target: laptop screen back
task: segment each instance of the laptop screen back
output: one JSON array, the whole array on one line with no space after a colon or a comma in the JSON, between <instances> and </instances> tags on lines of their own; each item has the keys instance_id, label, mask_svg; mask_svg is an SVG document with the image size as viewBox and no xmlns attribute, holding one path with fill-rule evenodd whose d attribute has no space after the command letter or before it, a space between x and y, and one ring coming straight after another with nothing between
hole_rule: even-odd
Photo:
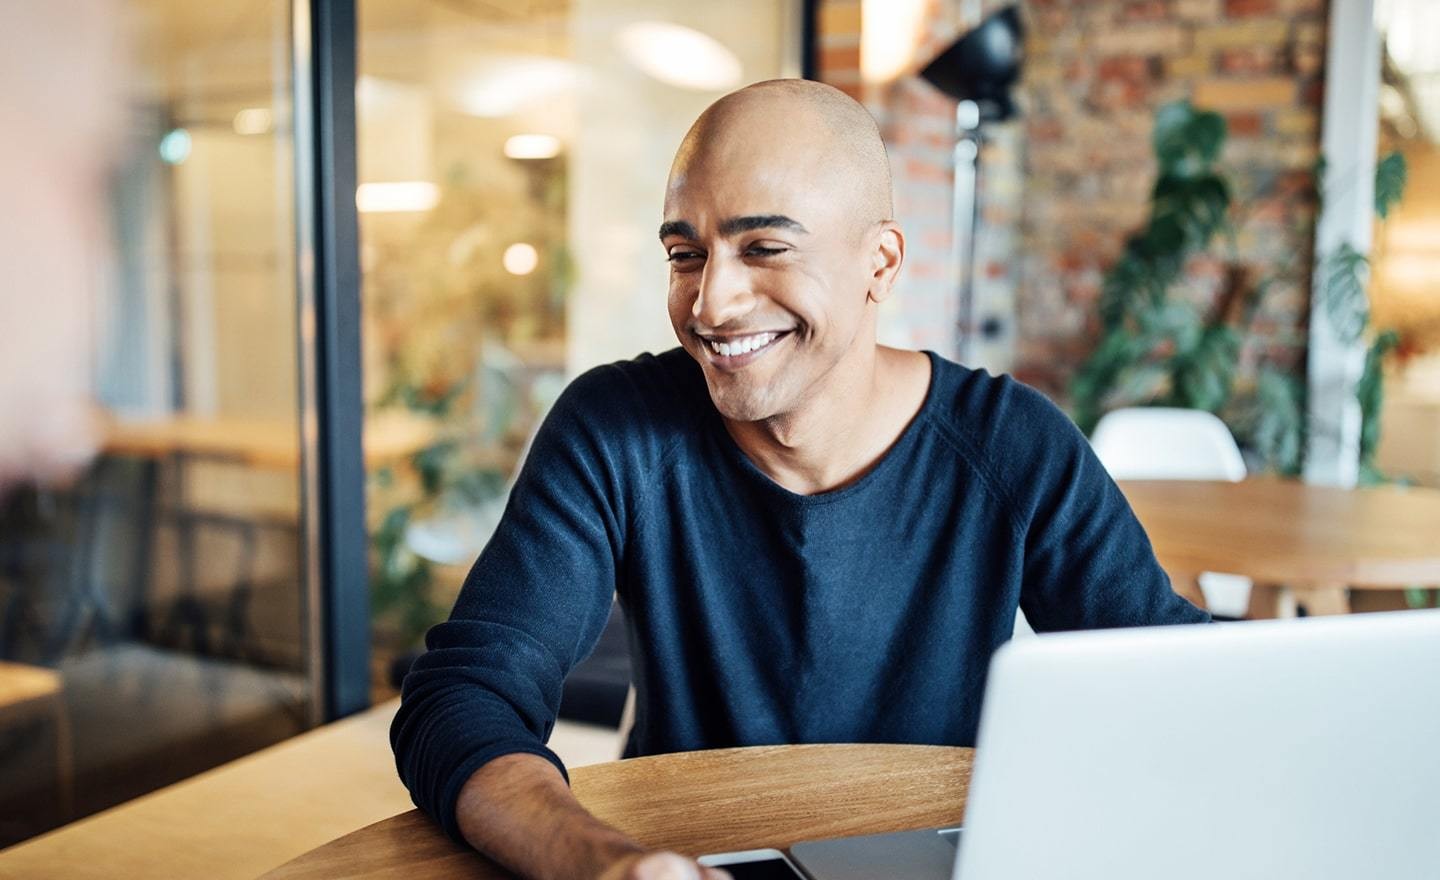
<instances>
[{"instance_id":1,"label":"laptop screen back","mask_svg":"<svg viewBox=\"0 0 1440 880\"><path fill-rule=\"evenodd\" d=\"M1024 877L1064 877L1076 880L1267 878L1440 878L1440 610L1315 619L1067 634L1013 642L996 653L989 680L956 877L971 880Z\"/></svg>"}]
</instances>

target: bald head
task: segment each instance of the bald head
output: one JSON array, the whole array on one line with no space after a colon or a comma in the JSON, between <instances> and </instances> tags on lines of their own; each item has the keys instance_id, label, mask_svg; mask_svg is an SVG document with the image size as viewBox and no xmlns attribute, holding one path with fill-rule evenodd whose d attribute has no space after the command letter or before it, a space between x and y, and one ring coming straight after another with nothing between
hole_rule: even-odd
<instances>
[{"instance_id":1,"label":"bald head","mask_svg":"<svg viewBox=\"0 0 1440 880\"><path fill-rule=\"evenodd\" d=\"M853 221L865 227L893 216L892 189L889 163L877 124L864 107L843 92L831 86L809 80L785 79L756 83L719 99L700 116L684 137L672 166L667 194L667 203L692 175L703 173L719 176L757 172L783 175L791 180L804 177L806 184L843 205Z\"/></svg>"}]
</instances>

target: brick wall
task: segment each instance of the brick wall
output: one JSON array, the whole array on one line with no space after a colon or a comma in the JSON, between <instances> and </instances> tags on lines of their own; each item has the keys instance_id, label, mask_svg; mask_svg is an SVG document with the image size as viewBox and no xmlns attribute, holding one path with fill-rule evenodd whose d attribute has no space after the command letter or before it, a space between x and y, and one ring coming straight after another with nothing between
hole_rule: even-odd
<instances>
[{"instance_id":1,"label":"brick wall","mask_svg":"<svg viewBox=\"0 0 1440 880\"><path fill-rule=\"evenodd\" d=\"M1155 107L1181 97L1226 116L1230 134L1222 164L1233 180L1238 232L1236 258L1262 275L1284 274L1285 279L1269 287L1254 324L1255 335L1242 358L1242 379L1260 356L1284 367L1301 363L1304 355L1308 297L1307 275L1314 210L1312 169L1318 157L1325 26L1325 0L1029 0L1026 78L1026 183L1020 287L1017 292L1018 342L1016 375L1059 396L1074 368L1094 344L1097 329L1095 311L1102 274L1115 259L1127 233L1141 223L1155 171L1149 138ZM1212 301L1224 277L1220 259L1198 260L1189 267L1189 295L1202 307Z\"/></svg>"},{"instance_id":2,"label":"brick wall","mask_svg":"<svg viewBox=\"0 0 1440 880\"><path fill-rule=\"evenodd\" d=\"M1149 140L1155 108L1180 97L1225 114L1231 131L1223 162L1234 184L1239 229L1235 257L1263 276L1294 270L1268 290L1243 358L1242 379L1260 356L1282 366L1301 364L1304 355L1311 225L1314 209L1312 170L1317 158L1325 28L1325 0L1027 0L1022 5L1028 32L1021 123L995 127L982 167L977 300L981 312L1012 328L972 360L1014 373L1057 398L1097 338L1095 307L1104 270L1114 261L1127 234L1142 222L1155 169ZM950 150L953 105L913 75L885 85L862 85L860 77L860 3L855 0L825 0L820 7L819 76L863 100L882 125L896 174L897 215L911 235L905 284L882 325L895 340L951 352L957 305L948 261ZM918 60L928 59L962 30L954 0L935 0ZM1186 293L1203 306L1217 294L1224 276L1224 248L1189 267Z\"/></svg>"},{"instance_id":3,"label":"brick wall","mask_svg":"<svg viewBox=\"0 0 1440 880\"><path fill-rule=\"evenodd\" d=\"M862 83L860 64L861 10L860 0L828 0L820 6L818 44L819 77L861 101L878 121L890 156L895 189L896 216L907 233L907 257L899 293L880 310L881 342L934 350L950 358L956 355L960 302L951 252L951 191L956 103L914 75L885 84ZM976 312L999 317L1002 332L985 351L973 351L971 357L995 369L1008 369L1017 263L1013 258L1019 223L1019 200L1021 123L993 126L982 157L983 170L979 196L982 222L977 232ZM957 3L931 0L916 54L917 59L930 59L951 43L964 28ZM986 0L986 8L1003 4Z\"/></svg>"}]
</instances>

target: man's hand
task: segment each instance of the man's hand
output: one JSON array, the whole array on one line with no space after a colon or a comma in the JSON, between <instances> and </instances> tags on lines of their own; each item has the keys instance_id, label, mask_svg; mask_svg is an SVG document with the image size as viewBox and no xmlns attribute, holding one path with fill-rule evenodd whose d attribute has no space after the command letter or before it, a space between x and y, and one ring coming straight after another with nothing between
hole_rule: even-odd
<instances>
[{"instance_id":1,"label":"man's hand","mask_svg":"<svg viewBox=\"0 0 1440 880\"><path fill-rule=\"evenodd\" d=\"M691 860L672 852L658 852L628 856L608 867L596 880L731 880L731 874L720 869L703 867Z\"/></svg>"},{"instance_id":2,"label":"man's hand","mask_svg":"<svg viewBox=\"0 0 1440 880\"><path fill-rule=\"evenodd\" d=\"M479 769L463 786L456 805L457 821L466 840L478 850L521 876L551 880L732 880L727 872L702 866L673 852L647 852L640 844L588 813L574 797L557 769L546 758L520 753L499 757Z\"/></svg>"}]
</instances>

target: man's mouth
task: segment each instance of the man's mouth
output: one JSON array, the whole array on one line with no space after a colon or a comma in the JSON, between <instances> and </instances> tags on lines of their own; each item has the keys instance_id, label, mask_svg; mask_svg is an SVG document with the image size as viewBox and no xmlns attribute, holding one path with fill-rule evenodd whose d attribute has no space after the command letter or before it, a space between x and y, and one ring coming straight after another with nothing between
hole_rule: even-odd
<instances>
[{"instance_id":1,"label":"man's mouth","mask_svg":"<svg viewBox=\"0 0 1440 880\"><path fill-rule=\"evenodd\" d=\"M751 362L773 348L777 342L789 335L790 331L764 331L756 333L743 335L731 335L723 337L700 335L702 343L711 356L711 360L722 366L731 367L739 367Z\"/></svg>"}]
</instances>

